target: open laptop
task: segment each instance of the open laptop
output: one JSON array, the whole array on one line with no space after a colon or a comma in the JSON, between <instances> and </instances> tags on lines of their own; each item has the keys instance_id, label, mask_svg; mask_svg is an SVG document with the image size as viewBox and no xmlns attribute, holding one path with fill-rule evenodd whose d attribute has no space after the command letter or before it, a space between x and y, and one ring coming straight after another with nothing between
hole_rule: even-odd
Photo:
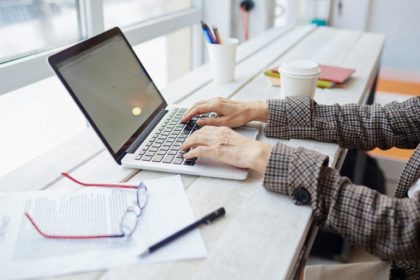
<instances>
[{"instance_id":1,"label":"open laptop","mask_svg":"<svg viewBox=\"0 0 420 280\"><path fill-rule=\"evenodd\" d=\"M187 123L181 123L180 119L185 112L185 108L169 107L119 28L114 28L101 34L73 46L49 57L48 61L55 72L109 151L117 163L127 167L148 170L161 171L241 180L247 177L247 170L232 167L222 163L202 158L185 160L179 147L189 135L199 128L196 123L197 119L204 117L218 117L213 113L198 116ZM248 127L241 127L237 131L247 137L256 138L259 129Z\"/></svg>"}]
</instances>

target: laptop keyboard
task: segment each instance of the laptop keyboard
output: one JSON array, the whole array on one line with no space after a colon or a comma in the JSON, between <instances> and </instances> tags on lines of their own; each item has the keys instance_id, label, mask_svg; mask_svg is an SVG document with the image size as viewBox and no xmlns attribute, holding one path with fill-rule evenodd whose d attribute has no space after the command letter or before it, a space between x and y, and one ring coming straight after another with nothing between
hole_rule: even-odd
<instances>
[{"instance_id":1,"label":"laptop keyboard","mask_svg":"<svg viewBox=\"0 0 420 280\"><path fill-rule=\"evenodd\" d=\"M200 115L195 117L186 123L182 123L180 120L186 111L186 108L178 108L171 111L167 119L162 123L160 128L157 130L149 141L136 156L136 160L152 162L159 162L167 164L184 165L194 165L196 161L196 158L186 160L183 157L184 151L180 151L179 148L189 135L200 128L196 123L199 118L206 117L216 117L216 113L209 113Z\"/></svg>"}]
</instances>

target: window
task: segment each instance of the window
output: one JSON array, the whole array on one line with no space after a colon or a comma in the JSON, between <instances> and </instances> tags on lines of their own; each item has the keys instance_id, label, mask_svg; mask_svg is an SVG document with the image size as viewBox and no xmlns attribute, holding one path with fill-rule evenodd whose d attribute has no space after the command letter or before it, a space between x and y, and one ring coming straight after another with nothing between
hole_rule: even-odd
<instances>
[{"instance_id":1,"label":"window","mask_svg":"<svg viewBox=\"0 0 420 280\"><path fill-rule=\"evenodd\" d=\"M0 63L11 60L37 52L56 47L63 44L75 41L81 38L81 34L78 17L77 0L57 0L53 1L41 0L4 0L0 2L0 43Z\"/></svg>"},{"instance_id":2,"label":"window","mask_svg":"<svg viewBox=\"0 0 420 280\"><path fill-rule=\"evenodd\" d=\"M88 129L87 122L79 109L56 77L50 77L14 91L0 96L0 128L8 133L1 138L0 153L5 160L0 161L0 177L28 161L44 153L68 139ZM164 87L167 83L188 72L191 68L191 26L138 45L133 48L156 84L160 88ZM30 137L30 143L27 142Z\"/></svg>"},{"instance_id":3,"label":"window","mask_svg":"<svg viewBox=\"0 0 420 280\"><path fill-rule=\"evenodd\" d=\"M110 28L114 26L125 26L144 21L148 19L182 10L187 9L192 7L192 0L104 0L104 13L105 27Z\"/></svg>"},{"instance_id":4,"label":"window","mask_svg":"<svg viewBox=\"0 0 420 280\"><path fill-rule=\"evenodd\" d=\"M0 139L0 153L2 157L0 164L0 176L7 173L89 128L86 120L57 78L53 76L46 61L47 57L63 46L94 35L114 26L120 26L148 71L159 88L191 70L193 63L192 59L193 47L197 48L200 44L192 44L196 40L201 40L201 33L192 26L200 22L201 12L194 4L200 0L0 0L0 38L8 38L0 40L0 118L0 128L7 133ZM26 141L30 137L30 146ZM198 49L194 49L195 56Z\"/></svg>"}]
</instances>

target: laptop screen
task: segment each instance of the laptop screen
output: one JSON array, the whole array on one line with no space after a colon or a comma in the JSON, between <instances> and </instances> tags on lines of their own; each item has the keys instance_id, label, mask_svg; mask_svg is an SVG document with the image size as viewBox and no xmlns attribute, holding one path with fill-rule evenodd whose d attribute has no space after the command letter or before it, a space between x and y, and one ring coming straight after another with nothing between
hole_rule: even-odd
<instances>
[{"instance_id":1,"label":"laptop screen","mask_svg":"<svg viewBox=\"0 0 420 280\"><path fill-rule=\"evenodd\" d=\"M166 103L122 35L118 34L76 52L55 64L55 68L61 78L78 101L79 105L99 132L115 154L119 152L129 141L162 107Z\"/></svg>"}]
</instances>

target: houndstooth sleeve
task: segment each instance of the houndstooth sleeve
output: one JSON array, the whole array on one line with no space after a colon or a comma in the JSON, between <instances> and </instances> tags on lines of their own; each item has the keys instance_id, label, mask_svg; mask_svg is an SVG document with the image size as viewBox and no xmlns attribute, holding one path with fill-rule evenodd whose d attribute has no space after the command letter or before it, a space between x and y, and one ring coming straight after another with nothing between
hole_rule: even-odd
<instances>
[{"instance_id":1,"label":"houndstooth sleeve","mask_svg":"<svg viewBox=\"0 0 420 280\"><path fill-rule=\"evenodd\" d=\"M284 195L295 196L300 189L303 188L308 191L310 201L312 208L316 208L317 194L317 184L321 167L328 165L328 157L313 151L302 148L295 149L279 143L273 147L267 166L263 183L266 189L284 194Z\"/></svg>"},{"instance_id":2,"label":"houndstooth sleeve","mask_svg":"<svg viewBox=\"0 0 420 280\"><path fill-rule=\"evenodd\" d=\"M268 112L266 130L266 135L270 137L286 138L313 139L325 142L334 142L345 148L354 148L368 150L378 147L384 149L392 147L409 148L414 148L418 145L420 137L420 97L413 98L401 103L393 102L384 106L378 105L370 105L362 106L354 104L342 105L319 105L311 99L300 97L290 97L285 100L268 100Z\"/></svg>"},{"instance_id":3,"label":"houndstooth sleeve","mask_svg":"<svg viewBox=\"0 0 420 280\"><path fill-rule=\"evenodd\" d=\"M384 260L420 260L420 194L413 198L393 198L379 193L366 187L355 185L347 178L341 177L337 171L327 167L322 167L319 175L316 220L318 225L325 230L338 233L350 243L361 247Z\"/></svg>"},{"instance_id":4,"label":"houndstooth sleeve","mask_svg":"<svg viewBox=\"0 0 420 280\"><path fill-rule=\"evenodd\" d=\"M299 204L310 205L314 212L316 223L323 229L340 234L351 243L359 246L380 257L385 260L407 260L420 259L420 194L414 199L403 199L391 198L362 186L353 185L348 178L341 177L337 171L327 167L327 157L316 152L300 148L294 149L279 143L273 147L267 166L264 179L264 187L268 190L291 196Z\"/></svg>"}]
</instances>

